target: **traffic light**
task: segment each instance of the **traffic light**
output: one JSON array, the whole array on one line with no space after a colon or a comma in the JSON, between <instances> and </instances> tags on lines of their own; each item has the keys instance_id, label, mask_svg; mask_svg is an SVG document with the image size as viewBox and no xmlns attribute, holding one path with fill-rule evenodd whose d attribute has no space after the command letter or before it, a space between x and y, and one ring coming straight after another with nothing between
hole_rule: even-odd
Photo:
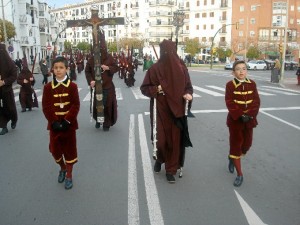
<instances>
[{"instance_id":1,"label":"traffic light","mask_svg":"<svg viewBox=\"0 0 300 225\"><path fill-rule=\"evenodd\" d=\"M217 52L217 48L215 46L212 51L213 55L214 54Z\"/></svg>"},{"instance_id":2,"label":"traffic light","mask_svg":"<svg viewBox=\"0 0 300 225\"><path fill-rule=\"evenodd\" d=\"M236 30L240 29L239 28L239 22L236 22Z\"/></svg>"},{"instance_id":3,"label":"traffic light","mask_svg":"<svg viewBox=\"0 0 300 225\"><path fill-rule=\"evenodd\" d=\"M283 51L283 45L281 44L279 44L279 51L282 55Z\"/></svg>"}]
</instances>

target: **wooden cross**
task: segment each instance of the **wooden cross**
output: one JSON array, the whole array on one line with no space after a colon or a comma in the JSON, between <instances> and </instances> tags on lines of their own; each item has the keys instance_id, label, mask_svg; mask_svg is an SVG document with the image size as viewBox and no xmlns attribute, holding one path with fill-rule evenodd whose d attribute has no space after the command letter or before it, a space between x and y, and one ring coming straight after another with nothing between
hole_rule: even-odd
<instances>
[{"instance_id":1,"label":"wooden cross","mask_svg":"<svg viewBox=\"0 0 300 225\"><path fill-rule=\"evenodd\" d=\"M96 107L97 115L97 122L102 123L104 122L104 115L103 94L102 85L101 68L100 35L101 30L99 26L124 24L124 17L110 18L99 18L98 14L100 9L91 7L91 18L86 20L67 20L67 27L85 27L90 26L92 27L93 47L94 64L95 84ZM94 96L91 97L94 98Z\"/></svg>"}]
</instances>

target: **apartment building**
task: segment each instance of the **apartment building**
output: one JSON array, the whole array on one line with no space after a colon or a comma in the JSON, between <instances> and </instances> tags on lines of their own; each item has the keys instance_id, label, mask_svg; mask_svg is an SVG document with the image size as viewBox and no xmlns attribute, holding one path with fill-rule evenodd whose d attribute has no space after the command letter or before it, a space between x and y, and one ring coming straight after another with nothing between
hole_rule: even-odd
<instances>
[{"instance_id":1,"label":"apartment building","mask_svg":"<svg viewBox=\"0 0 300 225\"><path fill-rule=\"evenodd\" d=\"M286 56L286 60L294 60L298 61L300 44L300 0L267 0L269 1L261 0L233 0L232 11L232 22L239 22L239 30L232 29L232 43L231 48L236 55L242 58L246 58L246 50L251 46L257 46L263 55L261 57L274 59L280 57L279 48L279 44L284 44L285 28L287 28Z\"/></svg>"}]
</instances>

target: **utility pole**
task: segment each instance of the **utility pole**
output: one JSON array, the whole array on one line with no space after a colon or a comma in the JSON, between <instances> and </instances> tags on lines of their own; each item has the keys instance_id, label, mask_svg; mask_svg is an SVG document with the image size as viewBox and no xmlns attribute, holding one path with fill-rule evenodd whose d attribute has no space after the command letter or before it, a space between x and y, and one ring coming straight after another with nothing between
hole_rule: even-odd
<instances>
[{"instance_id":1,"label":"utility pole","mask_svg":"<svg viewBox=\"0 0 300 225\"><path fill-rule=\"evenodd\" d=\"M288 23L289 19L288 18L289 4L289 0L287 0L286 5L286 20L284 32L284 42L283 47L282 60L280 78L280 84L282 84L284 80L284 75L285 69L284 71L285 63L286 50L287 42L287 35Z\"/></svg>"},{"instance_id":2,"label":"utility pole","mask_svg":"<svg viewBox=\"0 0 300 225\"><path fill-rule=\"evenodd\" d=\"M7 36L6 27L5 20L4 7L3 0L1 0L2 8L2 15L3 29L4 33L3 31L4 35L4 42L6 46L6 48L8 47Z\"/></svg>"}]
</instances>

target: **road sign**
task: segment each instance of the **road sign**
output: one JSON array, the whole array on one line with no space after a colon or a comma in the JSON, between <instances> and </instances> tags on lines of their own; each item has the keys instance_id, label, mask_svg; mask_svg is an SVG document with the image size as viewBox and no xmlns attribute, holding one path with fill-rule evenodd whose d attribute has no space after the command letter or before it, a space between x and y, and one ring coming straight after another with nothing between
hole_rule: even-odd
<instances>
[{"instance_id":1,"label":"road sign","mask_svg":"<svg viewBox=\"0 0 300 225\"><path fill-rule=\"evenodd\" d=\"M51 44L50 46L49 44L47 47L47 50L51 50L52 48Z\"/></svg>"},{"instance_id":2,"label":"road sign","mask_svg":"<svg viewBox=\"0 0 300 225\"><path fill-rule=\"evenodd\" d=\"M12 45L11 45L9 47L8 45L8 50L11 54L14 50L14 49Z\"/></svg>"}]
</instances>

